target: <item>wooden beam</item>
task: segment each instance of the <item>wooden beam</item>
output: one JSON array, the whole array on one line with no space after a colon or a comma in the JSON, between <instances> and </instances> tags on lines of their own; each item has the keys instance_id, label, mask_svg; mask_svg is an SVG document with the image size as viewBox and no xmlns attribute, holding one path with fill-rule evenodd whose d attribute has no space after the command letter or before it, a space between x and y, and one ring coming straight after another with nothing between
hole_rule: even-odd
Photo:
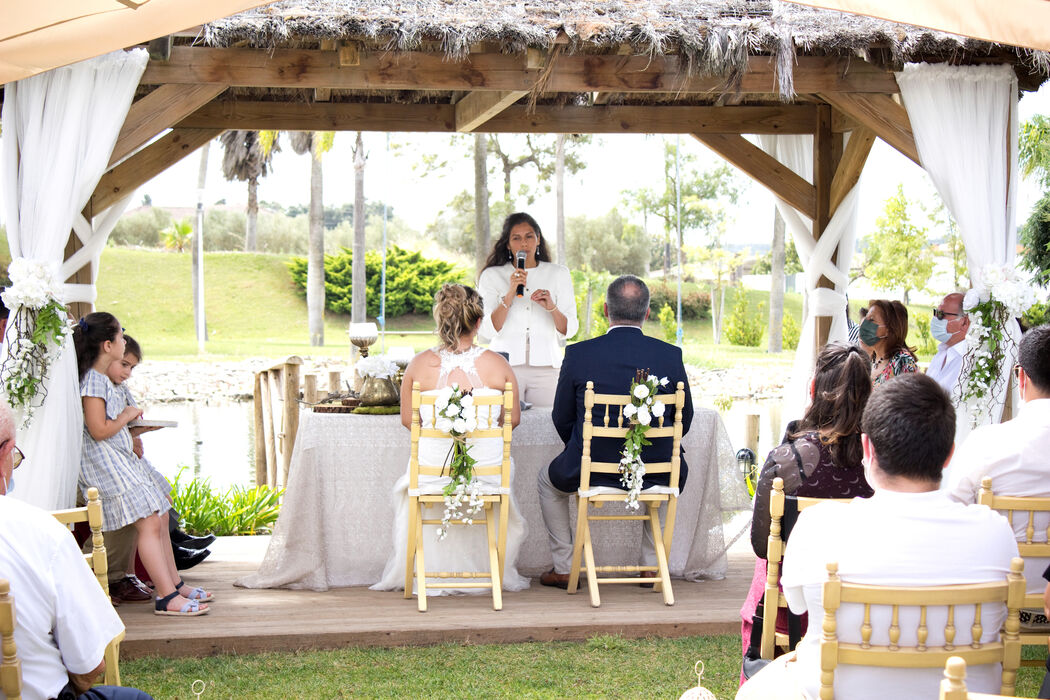
<instances>
[{"instance_id":1,"label":"wooden beam","mask_svg":"<svg viewBox=\"0 0 1050 700\"><path fill-rule=\"evenodd\" d=\"M593 103L595 105L605 105L609 103L610 99L616 95L616 93L608 92L599 92L594 94Z\"/></svg>"},{"instance_id":2,"label":"wooden beam","mask_svg":"<svg viewBox=\"0 0 1050 700\"><path fill-rule=\"evenodd\" d=\"M811 218L815 215L816 195L814 187L804 179L770 155L741 136L722 134L697 134L692 135L762 185L768 188L773 194Z\"/></svg>"},{"instance_id":3,"label":"wooden beam","mask_svg":"<svg viewBox=\"0 0 1050 700\"><path fill-rule=\"evenodd\" d=\"M817 107L811 105L708 107L692 107L668 105L636 106L537 106L531 114L524 105L513 105L484 123L484 131L494 133L742 133L787 134L811 133ZM455 107L449 105L382 103L334 103L320 104L228 101L210 103L182 121L179 125L186 128L304 130L347 130L425 132L452 132L456 130Z\"/></svg>"},{"instance_id":4,"label":"wooden beam","mask_svg":"<svg viewBox=\"0 0 1050 700\"><path fill-rule=\"evenodd\" d=\"M839 206L845 197L858 181L871 148L876 137L875 133L866 127L860 126L853 130L836 169L831 185L829 210L830 216L834 216Z\"/></svg>"},{"instance_id":5,"label":"wooden beam","mask_svg":"<svg viewBox=\"0 0 1050 700\"><path fill-rule=\"evenodd\" d=\"M835 168L832 126L832 110L830 106L823 105L818 108L814 135L813 184L815 192L815 215L812 222L813 238L819 240L831 219L830 206L831 184ZM827 316L815 316L816 347L818 350L826 344L830 335L831 317ZM817 287L834 288L833 283L827 277L821 276L817 283ZM837 257L837 250L832 259Z\"/></svg>"},{"instance_id":6,"label":"wooden beam","mask_svg":"<svg viewBox=\"0 0 1050 700\"><path fill-rule=\"evenodd\" d=\"M921 165L909 119L905 108L887 95L869 94L829 93L820 94L821 98L871 130L880 138L917 164Z\"/></svg>"},{"instance_id":7,"label":"wooden beam","mask_svg":"<svg viewBox=\"0 0 1050 700\"><path fill-rule=\"evenodd\" d=\"M361 52L359 66L340 66L339 52L299 49L268 50L175 46L169 62L149 62L142 79L143 84L184 83L221 83L239 87L296 88L323 87L354 90L477 90L514 91L531 90L542 73L536 52L521 54L471 54L460 61L448 61L443 52ZM698 75L685 69L678 56L560 55L553 64L545 92L719 92L726 88L724 78ZM794 86L797 93L858 92L896 93L898 89L893 74L857 59L801 56L794 66ZM778 93L774 62L769 57L751 56L739 90L744 93Z\"/></svg>"},{"instance_id":8,"label":"wooden beam","mask_svg":"<svg viewBox=\"0 0 1050 700\"><path fill-rule=\"evenodd\" d=\"M495 92L488 91L484 92L471 92L455 104L455 124L457 132L471 132L510 106L529 93L525 91Z\"/></svg>"},{"instance_id":9,"label":"wooden beam","mask_svg":"<svg viewBox=\"0 0 1050 700\"><path fill-rule=\"evenodd\" d=\"M327 88L314 88L314 102L328 102L331 97L331 89Z\"/></svg>"},{"instance_id":10,"label":"wooden beam","mask_svg":"<svg viewBox=\"0 0 1050 700\"><path fill-rule=\"evenodd\" d=\"M189 155L209 141L222 133L222 129L191 129L175 128L168 134L105 173L100 180L89 202L90 209L97 214L131 193L137 188L183 158Z\"/></svg>"},{"instance_id":11,"label":"wooden beam","mask_svg":"<svg viewBox=\"0 0 1050 700\"><path fill-rule=\"evenodd\" d=\"M209 102L225 90L227 86L214 84L198 85L163 85L132 104L126 117L109 162L110 167L118 162L159 134Z\"/></svg>"}]
</instances>

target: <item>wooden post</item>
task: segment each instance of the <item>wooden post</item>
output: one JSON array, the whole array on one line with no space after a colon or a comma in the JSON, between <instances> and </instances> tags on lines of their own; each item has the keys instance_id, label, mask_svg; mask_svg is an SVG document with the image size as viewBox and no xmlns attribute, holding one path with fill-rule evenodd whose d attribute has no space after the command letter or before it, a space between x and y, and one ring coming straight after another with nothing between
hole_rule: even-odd
<instances>
[{"instance_id":1,"label":"wooden post","mask_svg":"<svg viewBox=\"0 0 1050 700\"><path fill-rule=\"evenodd\" d=\"M813 221L813 235L818 241L830 221L830 209L831 187L835 169L835 152L831 127L832 123L832 113L830 105L819 105L817 111L814 138L813 179L816 195L816 215ZM815 321L815 340L817 351L828 342L832 318L828 316L816 316ZM823 288L834 288L833 283L823 275L816 286Z\"/></svg>"},{"instance_id":2,"label":"wooden post","mask_svg":"<svg viewBox=\"0 0 1050 700\"><path fill-rule=\"evenodd\" d=\"M88 263L72 274L65 282L71 284L92 284L92 264ZM64 259L67 260L84 246L76 234L71 229L64 253ZM93 305L87 302L71 302L69 306L70 313L77 319L81 318L94 310ZM83 211L84 217L91 221L92 217L92 205L90 201Z\"/></svg>"},{"instance_id":3,"label":"wooden post","mask_svg":"<svg viewBox=\"0 0 1050 700\"><path fill-rule=\"evenodd\" d=\"M341 372L339 371L331 371L328 373L329 381L329 394L337 394L341 392L342 388L341 383L342 385Z\"/></svg>"},{"instance_id":4,"label":"wooden post","mask_svg":"<svg viewBox=\"0 0 1050 700\"><path fill-rule=\"evenodd\" d=\"M304 383L304 401L308 404L315 404L319 401L317 383L318 378L316 374L307 374L303 377Z\"/></svg>"},{"instance_id":5,"label":"wooden post","mask_svg":"<svg viewBox=\"0 0 1050 700\"><path fill-rule=\"evenodd\" d=\"M758 453L760 431L760 415L756 414L748 414L746 417L745 442L745 446L750 449L757 457Z\"/></svg>"},{"instance_id":6,"label":"wooden post","mask_svg":"<svg viewBox=\"0 0 1050 700\"><path fill-rule=\"evenodd\" d=\"M299 388L300 366L303 360L295 355L287 359L283 368L283 397L284 401L283 412L283 440L281 454L282 480L281 486L287 488L290 464L299 422Z\"/></svg>"},{"instance_id":7,"label":"wooden post","mask_svg":"<svg viewBox=\"0 0 1050 700\"><path fill-rule=\"evenodd\" d=\"M254 409L254 436L255 458L255 486L268 485L267 473L266 430L264 419L263 388L263 373L256 373L254 379L253 399Z\"/></svg>"},{"instance_id":8,"label":"wooden post","mask_svg":"<svg viewBox=\"0 0 1050 700\"><path fill-rule=\"evenodd\" d=\"M262 404L265 451L265 458L267 474L266 483L272 486L277 486L276 475L276 449L275 430L273 416L272 380L270 370L264 370L258 374L261 387L261 398Z\"/></svg>"}]
</instances>

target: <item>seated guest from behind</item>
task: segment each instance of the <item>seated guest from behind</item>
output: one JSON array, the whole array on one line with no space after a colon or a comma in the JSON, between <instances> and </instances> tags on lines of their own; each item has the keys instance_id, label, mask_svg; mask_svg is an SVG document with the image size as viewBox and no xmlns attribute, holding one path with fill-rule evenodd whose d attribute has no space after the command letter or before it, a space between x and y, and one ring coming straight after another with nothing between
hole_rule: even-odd
<instances>
[{"instance_id":1,"label":"seated guest from behind","mask_svg":"<svg viewBox=\"0 0 1050 700\"><path fill-rule=\"evenodd\" d=\"M916 359L914 353L906 344L908 328L908 314L906 308L899 301L881 300L871 300L869 304L868 312L860 325L859 336L861 347L871 355L873 365L871 375L875 387L896 376L917 371Z\"/></svg>"},{"instance_id":2,"label":"seated guest from behind","mask_svg":"<svg viewBox=\"0 0 1050 700\"><path fill-rule=\"evenodd\" d=\"M802 419L789 423L783 442L769 453L758 479L751 533L752 545L758 558L751 588L742 610L742 634L745 646L749 644L753 617L765 589L767 548L770 526L770 495L773 479L783 478L785 495L821 498L868 498L873 492L865 479L860 434L861 415L872 391L868 356L857 346L833 341L818 352L814 375L810 387L811 400ZM773 610L765 618L773 621Z\"/></svg>"},{"instance_id":3,"label":"seated guest from behind","mask_svg":"<svg viewBox=\"0 0 1050 700\"><path fill-rule=\"evenodd\" d=\"M952 293L945 296L934 312L930 324L931 335L939 342L938 350L931 361L926 373L933 378L951 395L956 385L967 345L965 341L966 334L970 326L970 320L962 308L963 293Z\"/></svg>"},{"instance_id":4,"label":"seated guest from behind","mask_svg":"<svg viewBox=\"0 0 1050 700\"><path fill-rule=\"evenodd\" d=\"M800 515L787 544L781 581L790 609L797 614L808 612L810 620L823 620L822 585L828 578L827 563L836 562L843 582L888 586L935 586L1006 581L1012 559L1018 552L1012 531L1005 519L985 506L956 504L938 491L942 470L952 456L956 414L947 394L931 378L916 373L895 379L872 393L863 414L861 436L867 480L874 490L874 496L845 503L826 503L807 508ZM812 624L794 653L777 658L740 688L737 699L819 698L821 624ZM936 696L943 669L876 668L859 665L838 665L834 675L834 696L851 700L922 699ZM970 666L966 683L973 692L999 692L1001 667L998 663ZM837 613L837 631L842 642L859 643L864 607L846 604ZM982 606L982 641L995 641L1006 615L1005 606ZM901 645L915 645L919 613L911 607L901 609ZM885 644L891 613L883 606L872 607L873 644ZM944 631L942 610L931 608L927 643L931 648L944 645ZM971 642L971 624L956 624L955 645L964 646Z\"/></svg>"},{"instance_id":5,"label":"seated guest from behind","mask_svg":"<svg viewBox=\"0 0 1050 700\"><path fill-rule=\"evenodd\" d=\"M0 576L8 581L16 609L14 637L22 670L23 697L29 700L48 698L86 698L90 700L147 700L150 696L134 688L91 685L105 669L104 652L109 642L124 630L124 626L80 552L71 533L48 512L7 496L14 488L13 473L24 457L15 445L15 429L6 402L0 402Z\"/></svg>"},{"instance_id":6,"label":"seated guest from behind","mask_svg":"<svg viewBox=\"0 0 1050 700\"><path fill-rule=\"evenodd\" d=\"M682 414L683 434L688 432L693 414L691 395L680 348L645 335L641 328L649 313L649 291L642 279L624 274L608 286L604 309L610 326L605 335L568 346L560 372L551 418L566 447L546 469L540 469L538 479L540 505L552 552L554 567L540 578L543 585L567 588L573 549L573 530L570 520L569 501L580 487L583 440L584 400L587 382L592 380L596 393L627 394L639 369L669 381L661 392L674 392L679 381L685 386L685 401ZM600 439L592 442L591 453L594 461L619 462L623 441ZM671 456L670 438L642 449L644 462L668 461ZM656 566L656 555L649 522L644 525L640 566ZM619 475L599 474L592 478L592 485L622 487ZM668 474L658 474L644 479L644 489L657 484L668 485ZM686 461L681 459L679 489L684 490L688 471ZM664 419L674 420L670 410Z\"/></svg>"},{"instance_id":7,"label":"seated guest from behind","mask_svg":"<svg viewBox=\"0 0 1050 700\"><path fill-rule=\"evenodd\" d=\"M960 446L953 465L955 480L949 491L951 498L962 503L975 503L984 476L992 477L992 491L998 495L1017 497L1050 497L1050 325L1043 325L1027 330L1020 342L1016 372L1022 403L1016 417L1004 423L987 425L975 429ZM1041 575L1050 559L1028 557L1025 561L1025 572L1029 593L1036 594L1043 590L1044 582ZM1024 538L1028 520L1028 512L1015 512L1013 522L1015 537ZM1047 514L1037 514L1034 524L1036 541L1045 541L1048 519Z\"/></svg>"}]
</instances>

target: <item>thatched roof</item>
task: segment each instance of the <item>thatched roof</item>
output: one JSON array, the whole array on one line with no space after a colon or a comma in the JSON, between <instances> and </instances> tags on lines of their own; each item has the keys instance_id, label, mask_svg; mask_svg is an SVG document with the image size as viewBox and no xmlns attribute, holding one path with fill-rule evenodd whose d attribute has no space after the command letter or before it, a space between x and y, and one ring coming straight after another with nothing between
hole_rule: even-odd
<instances>
[{"instance_id":1,"label":"thatched roof","mask_svg":"<svg viewBox=\"0 0 1050 700\"><path fill-rule=\"evenodd\" d=\"M208 46L305 47L325 39L359 41L388 50L403 51L433 47L456 59L463 58L476 44L487 43L508 54L531 48L549 49L563 43L567 52L603 52L627 46L635 53L678 54L688 59L689 70L730 77L743 71L748 55L777 56L782 96L792 94L791 67L797 55L859 55L876 64L896 69L908 61L975 62L991 59L1019 64L1020 72L1046 77L1050 70L1050 54L995 44L918 27L772 0L377 0L287 0L205 25L203 39Z\"/></svg>"}]
</instances>

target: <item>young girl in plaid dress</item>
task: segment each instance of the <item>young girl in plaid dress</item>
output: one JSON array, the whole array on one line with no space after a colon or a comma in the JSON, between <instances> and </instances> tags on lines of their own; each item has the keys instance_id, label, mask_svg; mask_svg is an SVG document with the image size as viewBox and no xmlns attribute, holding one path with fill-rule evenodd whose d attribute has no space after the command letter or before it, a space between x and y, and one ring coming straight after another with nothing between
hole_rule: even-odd
<instances>
[{"instance_id":1,"label":"young girl in plaid dress","mask_svg":"<svg viewBox=\"0 0 1050 700\"><path fill-rule=\"evenodd\" d=\"M97 311L82 318L74 329L73 338L77 353L84 418L84 429L79 485L84 492L92 485L98 489L103 505L103 529L109 532L134 523L138 536L138 553L156 588L155 613L159 615L194 616L206 613L210 609L203 603L213 597L201 588L189 588L180 578L176 567L165 520L170 505L147 470L137 464L128 423L140 416L143 411L129 404L106 375L110 365L123 359L126 345L120 322L111 314Z\"/></svg>"}]
</instances>

